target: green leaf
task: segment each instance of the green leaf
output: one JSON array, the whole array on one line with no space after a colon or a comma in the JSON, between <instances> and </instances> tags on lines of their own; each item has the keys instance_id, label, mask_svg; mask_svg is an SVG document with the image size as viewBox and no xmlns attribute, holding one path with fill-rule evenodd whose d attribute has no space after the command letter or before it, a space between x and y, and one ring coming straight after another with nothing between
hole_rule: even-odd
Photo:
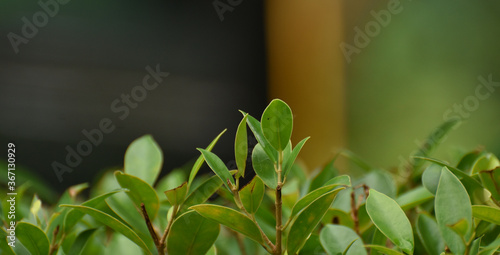
<instances>
[{"instance_id":1,"label":"green leaf","mask_svg":"<svg viewBox=\"0 0 500 255\"><path fill-rule=\"evenodd\" d=\"M183 203L188 190L187 189L187 182L184 182L184 183L174 189L168 190L164 192L167 197L168 200L172 206L179 205Z\"/></svg>"},{"instance_id":2,"label":"green leaf","mask_svg":"<svg viewBox=\"0 0 500 255\"><path fill-rule=\"evenodd\" d=\"M71 229L82 218L85 214L85 213L75 209L73 209L69 211L65 217L64 224L64 231L65 233L69 233ZM104 202L104 200L110 196L119 192L128 191L127 189L119 189L101 195L87 201L81 204L81 205L95 208L100 204Z\"/></svg>"},{"instance_id":3,"label":"green leaf","mask_svg":"<svg viewBox=\"0 0 500 255\"><path fill-rule=\"evenodd\" d=\"M470 255L477 255L479 254L479 250L482 237L480 237L476 239L471 243L469 254Z\"/></svg>"},{"instance_id":4,"label":"green leaf","mask_svg":"<svg viewBox=\"0 0 500 255\"><path fill-rule=\"evenodd\" d=\"M205 181L192 192L191 192L185 200L182 206L181 211L185 211L189 207L196 204L200 204L203 203L209 198L221 187L222 183L221 179L217 176L212 176L212 177Z\"/></svg>"},{"instance_id":5,"label":"green leaf","mask_svg":"<svg viewBox=\"0 0 500 255\"><path fill-rule=\"evenodd\" d=\"M235 182L233 177L224 163L218 156L211 152L198 148L198 149L202 154L205 160L209 166L213 171L222 181L229 191L232 191L232 187L229 186L228 182L232 183L230 184L235 186Z\"/></svg>"},{"instance_id":6,"label":"green leaf","mask_svg":"<svg viewBox=\"0 0 500 255\"><path fill-rule=\"evenodd\" d=\"M302 248L299 253L299 255L321 254L325 254L325 252L321 245L319 237L319 235L315 233L312 233Z\"/></svg>"},{"instance_id":7,"label":"green leaf","mask_svg":"<svg viewBox=\"0 0 500 255\"><path fill-rule=\"evenodd\" d=\"M247 128L246 122L248 115L249 114L246 114L241 121L238 126L235 139L235 148L234 146L235 154L235 159L238 171L237 177L241 177L240 176L244 177L245 174L246 162L248 154Z\"/></svg>"},{"instance_id":8,"label":"green leaf","mask_svg":"<svg viewBox=\"0 0 500 255\"><path fill-rule=\"evenodd\" d=\"M191 255L206 254L215 242L219 234L220 228L219 224L198 214L196 211L188 211L177 218L174 222L167 238L167 250L169 255Z\"/></svg>"},{"instance_id":9,"label":"green leaf","mask_svg":"<svg viewBox=\"0 0 500 255\"><path fill-rule=\"evenodd\" d=\"M291 137L293 126L293 115L291 110L289 106L283 101L279 99L273 99L264 111L261 118L261 124L263 133L265 137L269 142L273 148L279 151L283 151Z\"/></svg>"},{"instance_id":10,"label":"green leaf","mask_svg":"<svg viewBox=\"0 0 500 255\"><path fill-rule=\"evenodd\" d=\"M466 173L470 174L472 171L472 169L477 162L485 153L485 152L479 150L475 150L466 154L462 157L456 167Z\"/></svg>"},{"instance_id":11,"label":"green leaf","mask_svg":"<svg viewBox=\"0 0 500 255\"><path fill-rule=\"evenodd\" d=\"M12 247L7 243L15 241L8 238L7 239L8 235L5 229L4 228L0 228L0 251L4 252L2 254L12 255L16 255L15 254L12 248Z\"/></svg>"},{"instance_id":12,"label":"green leaf","mask_svg":"<svg viewBox=\"0 0 500 255\"><path fill-rule=\"evenodd\" d=\"M97 229L93 228L95 229L88 229L81 232L73 243L69 251L69 255L70 254L78 255L83 254L82 252L89 239L94 233Z\"/></svg>"},{"instance_id":13,"label":"green leaf","mask_svg":"<svg viewBox=\"0 0 500 255\"><path fill-rule=\"evenodd\" d=\"M146 254L153 254L149 250L147 246L141 238L129 227L110 215L96 209L89 207L85 206L71 205L60 205L63 207L67 207L76 209L95 218L96 220L118 232L122 234L132 241L145 251Z\"/></svg>"},{"instance_id":14,"label":"green leaf","mask_svg":"<svg viewBox=\"0 0 500 255\"><path fill-rule=\"evenodd\" d=\"M366 209L368 214L375 225L382 233L405 252L409 254L413 254L414 244L413 231L410 223L404 212L396 201L385 195L371 188L366 203Z\"/></svg>"},{"instance_id":15,"label":"green leaf","mask_svg":"<svg viewBox=\"0 0 500 255\"><path fill-rule=\"evenodd\" d=\"M259 176L266 185L267 186L272 189L276 189L277 185L277 174L275 170L274 164L273 162L264 151L260 143L254 147L252 154L252 162L255 173Z\"/></svg>"},{"instance_id":16,"label":"green leaf","mask_svg":"<svg viewBox=\"0 0 500 255\"><path fill-rule=\"evenodd\" d=\"M271 145L268 140L264 137L262 130L261 124L258 120L253 117L249 115L247 119L247 123L254 135L259 144L260 144L265 152L272 161L272 162L277 163L278 154L276 150ZM244 116L246 113L242 112Z\"/></svg>"},{"instance_id":17,"label":"green leaf","mask_svg":"<svg viewBox=\"0 0 500 255\"><path fill-rule=\"evenodd\" d=\"M336 157L326 164L318 173L314 175L309 186L309 192L310 192L320 187L324 186L327 181L338 175L338 171L334 166L334 162L336 161L337 155Z\"/></svg>"},{"instance_id":18,"label":"green leaf","mask_svg":"<svg viewBox=\"0 0 500 255\"><path fill-rule=\"evenodd\" d=\"M331 179L324 184L323 185L323 186L336 185L340 185L351 186L351 180L350 176L346 175L340 175L342 176L338 176Z\"/></svg>"},{"instance_id":19,"label":"green leaf","mask_svg":"<svg viewBox=\"0 0 500 255\"><path fill-rule=\"evenodd\" d=\"M423 172L422 179L422 183L425 188L434 195L436 194L437 189L439 182L439 181L441 174L442 166L436 164L432 164Z\"/></svg>"},{"instance_id":20,"label":"green leaf","mask_svg":"<svg viewBox=\"0 0 500 255\"><path fill-rule=\"evenodd\" d=\"M433 152L436 147L440 145L449 132L461 123L461 120L458 118L453 118L443 123L432 132L418 150L413 156L418 157L428 157ZM419 158L414 158L411 166L413 170L412 176L415 177L421 174L421 168L425 162L425 161Z\"/></svg>"},{"instance_id":21,"label":"green leaf","mask_svg":"<svg viewBox=\"0 0 500 255\"><path fill-rule=\"evenodd\" d=\"M133 202L138 209L141 208L141 204L144 203L146 209L149 216L151 220L155 220L159 207L159 199L155 191L149 184L142 180L134 176L122 173L121 171L115 171L115 177L120 186L129 190L130 191L126 193Z\"/></svg>"},{"instance_id":22,"label":"green leaf","mask_svg":"<svg viewBox=\"0 0 500 255\"><path fill-rule=\"evenodd\" d=\"M473 217L483 220L499 225L500 225L500 209L488 206L480 205L473 205L472 208Z\"/></svg>"},{"instance_id":23,"label":"green leaf","mask_svg":"<svg viewBox=\"0 0 500 255\"><path fill-rule=\"evenodd\" d=\"M472 232L472 211L470 199L465 188L455 175L449 171L445 166L442 171L435 199L435 213L439 228L444 239L451 251L455 254L464 254L466 249L464 239L468 240ZM464 236L457 234L454 230L449 227L462 220L466 220L467 230Z\"/></svg>"},{"instance_id":24,"label":"green leaf","mask_svg":"<svg viewBox=\"0 0 500 255\"><path fill-rule=\"evenodd\" d=\"M428 158L420 158L426 160L427 160L438 165L446 167L450 171L459 178L463 185L466 189L471 199L477 203L481 204L487 202L490 198L491 194L487 190L483 188L482 184L474 178L468 175L462 171L442 161L436 159Z\"/></svg>"},{"instance_id":25,"label":"green leaf","mask_svg":"<svg viewBox=\"0 0 500 255\"><path fill-rule=\"evenodd\" d=\"M288 173L295 161L300 151L305 143L310 137L307 137L302 140L293 148L292 153L288 156L290 157L284 157L283 178L287 178L286 177Z\"/></svg>"},{"instance_id":26,"label":"green leaf","mask_svg":"<svg viewBox=\"0 0 500 255\"><path fill-rule=\"evenodd\" d=\"M26 222L18 222L16 226L16 237L32 255L48 255L49 251L49 247L50 245L49 240L43 231L43 230L36 226Z\"/></svg>"},{"instance_id":27,"label":"green leaf","mask_svg":"<svg viewBox=\"0 0 500 255\"><path fill-rule=\"evenodd\" d=\"M481 171L490 170L494 169L500 166L500 162L496 156L491 153L484 153L486 154L481 157L480 157L476 163L475 163L471 172L471 175L477 174Z\"/></svg>"},{"instance_id":28,"label":"green leaf","mask_svg":"<svg viewBox=\"0 0 500 255\"><path fill-rule=\"evenodd\" d=\"M491 193L493 198L497 200L498 201L500 201L500 167L491 170L487 170L479 172L479 176L485 188L487 188Z\"/></svg>"},{"instance_id":29,"label":"green leaf","mask_svg":"<svg viewBox=\"0 0 500 255\"><path fill-rule=\"evenodd\" d=\"M191 186L192 183L195 178L195 177L202 165L204 161L203 155L200 155L194 164L190 173L190 175L188 181L188 191ZM228 129L224 129L207 147L205 150L207 151L211 151L220 138L227 130Z\"/></svg>"},{"instance_id":30,"label":"green leaf","mask_svg":"<svg viewBox=\"0 0 500 255\"><path fill-rule=\"evenodd\" d=\"M145 135L133 141L128 148L125 155L124 172L127 174L135 176L152 186L158 177L162 167L163 161L163 155L160 148L151 135Z\"/></svg>"},{"instance_id":31,"label":"green leaf","mask_svg":"<svg viewBox=\"0 0 500 255\"><path fill-rule=\"evenodd\" d=\"M258 209L263 199L265 191L265 187L263 181L257 176L255 176L250 183L245 186L239 191L239 195L242 203L244 207L250 214L254 214Z\"/></svg>"},{"instance_id":32,"label":"green leaf","mask_svg":"<svg viewBox=\"0 0 500 255\"><path fill-rule=\"evenodd\" d=\"M440 255L445 249L445 243L439 231L439 228L436 221L432 217L425 214L420 214L417 219L416 226L418 235L424 247L429 255Z\"/></svg>"},{"instance_id":33,"label":"green leaf","mask_svg":"<svg viewBox=\"0 0 500 255\"><path fill-rule=\"evenodd\" d=\"M415 188L399 196L396 200L396 202L400 205L403 210L406 210L411 209L425 202L432 200L434 197L434 195L428 191L425 187L420 186L420 187Z\"/></svg>"},{"instance_id":34,"label":"green leaf","mask_svg":"<svg viewBox=\"0 0 500 255\"><path fill-rule=\"evenodd\" d=\"M352 229L345 226L329 224L322 229L320 233L320 240L321 244L328 254L331 255L343 254L349 245L351 245L349 249L345 254L350 255L366 255L367 253L363 245L362 239L355 233Z\"/></svg>"},{"instance_id":35,"label":"green leaf","mask_svg":"<svg viewBox=\"0 0 500 255\"><path fill-rule=\"evenodd\" d=\"M381 231L376 228L375 227L374 231L371 244L374 245L380 245L385 246L387 243L387 238ZM383 255L377 251L373 249L370 251L370 255Z\"/></svg>"},{"instance_id":36,"label":"green leaf","mask_svg":"<svg viewBox=\"0 0 500 255\"><path fill-rule=\"evenodd\" d=\"M317 199L327 193L329 193L335 190L335 194L344 189L343 187L337 188L338 185L334 184L326 186L325 186L312 191L302 198L295 203L292 209L292 211L289 218L293 218L295 216L305 208L310 205Z\"/></svg>"},{"instance_id":37,"label":"green leaf","mask_svg":"<svg viewBox=\"0 0 500 255\"><path fill-rule=\"evenodd\" d=\"M307 206L297 217L295 221L291 224L290 230L288 234L287 247L288 254L292 255L297 253L301 248L307 240L309 236L319 223L326 213L330 207L333 201L339 190L343 189L341 188L327 192L319 197Z\"/></svg>"},{"instance_id":38,"label":"green leaf","mask_svg":"<svg viewBox=\"0 0 500 255\"><path fill-rule=\"evenodd\" d=\"M366 248L370 248L371 249L376 250L383 253L383 254L390 255L406 255L402 253L391 249L384 246L376 245L365 245Z\"/></svg>"},{"instance_id":39,"label":"green leaf","mask_svg":"<svg viewBox=\"0 0 500 255\"><path fill-rule=\"evenodd\" d=\"M263 245L263 239L257 226L250 218L243 214L235 210L230 208L217 205L205 204L200 205L196 205L189 208L196 211L204 217L211 219L232 229L245 235Z\"/></svg>"}]
</instances>

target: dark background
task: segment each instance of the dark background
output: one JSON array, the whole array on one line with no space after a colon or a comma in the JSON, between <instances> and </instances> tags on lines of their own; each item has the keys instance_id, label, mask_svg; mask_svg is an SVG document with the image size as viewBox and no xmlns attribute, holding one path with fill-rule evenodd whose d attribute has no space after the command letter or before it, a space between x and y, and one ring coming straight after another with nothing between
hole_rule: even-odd
<instances>
[{"instance_id":1,"label":"dark background","mask_svg":"<svg viewBox=\"0 0 500 255\"><path fill-rule=\"evenodd\" d=\"M244 1L232 11L224 14L225 20L221 21L210 1L71 1L65 5L59 4L59 12L47 22L28 43L19 45L19 53L15 53L6 35L12 32L22 37L23 16L31 21L34 14L43 10L36 1L9 1L0 2L0 122L0 144L6 147L8 140L16 143L18 164L34 172L60 191L71 185L92 180L98 172L107 168L122 167L126 146L143 134L152 134L164 152L163 174L198 156L197 147L204 147L224 129L229 128L214 150L226 161L232 159L232 146L235 130L241 118L238 108L259 117L266 104L266 83L262 1ZM64 174L64 183L59 183L51 167L52 162L57 161L64 164L68 145L74 149L84 137L81 130L97 129L102 118L110 118L117 127L113 132L104 135L103 142L70 173ZM142 79L147 73L145 67L149 65L154 69L159 63L161 71L171 73L157 88L149 92L146 98L122 121L110 108L111 102L130 92L133 87L142 85Z\"/></svg>"}]
</instances>

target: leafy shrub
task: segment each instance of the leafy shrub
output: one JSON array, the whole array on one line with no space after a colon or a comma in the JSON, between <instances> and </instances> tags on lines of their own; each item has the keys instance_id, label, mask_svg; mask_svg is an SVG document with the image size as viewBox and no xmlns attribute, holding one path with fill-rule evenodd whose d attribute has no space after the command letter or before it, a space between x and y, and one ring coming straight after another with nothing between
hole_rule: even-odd
<instances>
[{"instance_id":1,"label":"leafy shrub","mask_svg":"<svg viewBox=\"0 0 500 255\"><path fill-rule=\"evenodd\" d=\"M498 254L500 243L500 162L492 153L477 150L463 155L455 165L429 157L432 151L459 120L448 120L434 131L408 164L398 169L389 171L372 168L348 150L340 153L365 170L364 175L352 179L346 175L340 175L334 165L334 159L310 175L294 162L308 138L293 146L290 140L293 124L292 112L286 103L280 100L273 100L265 110L260 121L243 112L243 118L237 129L235 141L235 154L236 170L229 170L221 159L210 151L225 131L221 133L204 149L198 149L201 155L192 166L174 170L157 182L163 159L162 151L150 135L146 135L132 142L125 155L124 169L104 174L96 185L90 188L91 199L82 202L80 193L89 186L82 184L70 187L62 196L54 208L43 206L35 194L30 205L19 209L16 230L17 241L14 248L8 245L9 239L0 238L2 254L197 254L389 254ZM242 178L250 179L246 166L249 155L256 175L245 185L240 185ZM258 142L250 153L247 137L248 126ZM196 175L205 161L216 175ZM3 209L2 221L8 228L7 211ZM0 233L8 235L5 226ZM4 201L3 208L9 207Z\"/></svg>"}]
</instances>

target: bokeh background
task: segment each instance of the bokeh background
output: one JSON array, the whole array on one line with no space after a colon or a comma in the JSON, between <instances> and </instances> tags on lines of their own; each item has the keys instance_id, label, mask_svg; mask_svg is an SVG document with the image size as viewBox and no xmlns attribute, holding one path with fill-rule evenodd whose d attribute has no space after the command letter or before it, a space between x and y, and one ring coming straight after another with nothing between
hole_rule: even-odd
<instances>
[{"instance_id":1,"label":"bokeh background","mask_svg":"<svg viewBox=\"0 0 500 255\"><path fill-rule=\"evenodd\" d=\"M500 84L491 83L490 91L481 86L482 99L478 99L479 76L500 83L500 2L492 0L478 2L466 1L396 0L384 1L293 0L248 1L244 0L186 1L94 1L62 0L28 1L2 0L0 7L0 147L15 141L18 165L58 191L78 183L94 180L102 170L121 167L127 145L142 134L152 134L162 148L165 156L163 174L200 155L195 148L206 146L222 129L229 128L214 151L229 163L232 159L234 133L241 118L239 108L258 118L269 101L277 96L289 103L295 115L294 142L311 135L302 155L303 164L311 170L324 164L340 149L347 148L377 167L397 166L449 115L462 115L464 123L451 133L435 155L450 161L459 152L483 146L490 151L500 155ZM68 146L75 148L84 137L81 130L97 129L102 118L110 118L117 127L88 156L59 182L53 170L53 161L64 163ZM171 74L122 120L110 108L111 103L142 83L147 65ZM38 31L29 38L22 35L26 21L33 23ZM13 47L13 34L26 39ZM354 167L340 161L340 168L348 172ZM343 52L347 47L357 47L355 51ZM49 6L52 16L41 6Z\"/></svg>"}]
</instances>

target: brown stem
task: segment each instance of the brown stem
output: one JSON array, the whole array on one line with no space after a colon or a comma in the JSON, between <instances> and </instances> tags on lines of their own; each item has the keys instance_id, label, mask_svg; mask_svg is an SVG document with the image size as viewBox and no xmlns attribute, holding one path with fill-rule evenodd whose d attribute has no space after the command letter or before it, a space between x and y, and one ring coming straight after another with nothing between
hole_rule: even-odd
<instances>
[{"instance_id":1,"label":"brown stem","mask_svg":"<svg viewBox=\"0 0 500 255\"><path fill-rule=\"evenodd\" d=\"M159 255L164 255L165 253L164 251L166 243L165 242L174 220L178 211L179 207L179 205L174 205L171 218L169 221L167 226L159 243L158 249Z\"/></svg>"},{"instance_id":2,"label":"brown stem","mask_svg":"<svg viewBox=\"0 0 500 255\"><path fill-rule=\"evenodd\" d=\"M354 228L355 232L359 235L359 226L358 209L356 203L355 195L355 191L354 189L351 193L351 213L354 223Z\"/></svg>"},{"instance_id":3,"label":"brown stem","mask_svg":"<svg viewBox=\"0 0 500 255\"><path fill-rule=\"evenodd\" d=\"M281 255L282 249L282 199L281 184L278 184L276 191L276 199L275 203L276 211L276 241L275 254L277 255Z\"/></svg>"},{"instance_id":4,"label":"brown stem","mask_svg":"<svg viewBox=\"0 0 500 255\"><path fill-rule=\"evenodd\" d=\"M56 242L57 236L59 232L60 227L58 224L55 229L54 229L52 242L50 246L49 253L51 255L55 254L57 251L59 247Z\"/></svg>"},{"instance_id":5,"label":"brown stem","mask_svg":"<svg viewBox=\"0 0 500 255\"><path fill-rule=\"evenodd\" d=\"M277 167L277 177L278 181L276 189L275 212L276 210L276 241L274 253L276 255L281 255L282 253L282 197L282 191L281 191L283 183L282 182L282 175L281 177L282 172L283 152L281 151L280 150L279 155Z\"/></svg>"},{"instance_id":6,"label":"brown stem","mask_svg":"<svg viewBox=\"0 0 500 255\"><path fill-rule=\"evenodd\" d=\"M146 209L144 203L141 203L141 210L146 223L147 227L157 249L159 248L159 242L157 234L153 227L149 217Z\"/></svg>"}]
</instances>

